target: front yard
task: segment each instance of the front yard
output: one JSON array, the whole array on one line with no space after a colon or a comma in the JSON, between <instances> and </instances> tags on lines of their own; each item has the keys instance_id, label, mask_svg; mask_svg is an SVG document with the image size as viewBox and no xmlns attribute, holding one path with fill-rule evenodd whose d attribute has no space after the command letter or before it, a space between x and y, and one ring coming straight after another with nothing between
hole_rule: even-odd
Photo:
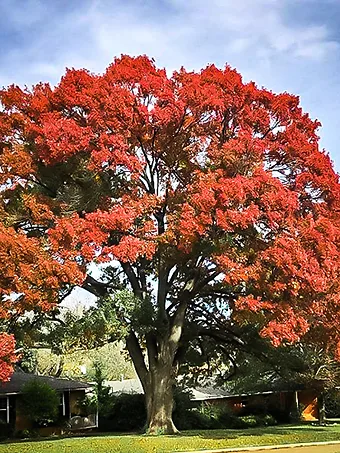
<instances>
[{"instance_id":1,"label":"front yard","mask_svg":"<svg viewBox=\"0 0 340 453\"><path fill-rule=\"evenodd\" d=\"M177 436L163 436L155 437L143 435L110 435L78 437L48 440L20 441L0 444L0 453L164 453L205 449L217 449L250 446L284 444L307 442L316 442L340 440L340 425L336 425L325 427L302 425L304 426L285 426L249 429L241 431L237 430L223 430L189 431Z\"/></svg>"}]
</instances>

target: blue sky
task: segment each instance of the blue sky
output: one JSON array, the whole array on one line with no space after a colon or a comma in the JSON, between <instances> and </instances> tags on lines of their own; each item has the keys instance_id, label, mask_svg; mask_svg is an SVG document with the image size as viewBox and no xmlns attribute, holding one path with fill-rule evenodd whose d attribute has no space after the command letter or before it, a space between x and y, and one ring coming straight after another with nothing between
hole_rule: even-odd
<instances>
[{"instance_id":1,"label":"blue sky","mask_svg":"<svg viewBox=\"0 0 340 453\"><path fill-rule=\"evenodd\" d=\"M158 66L165 67L170 71L183 65L189 69L199 69L211 62L221 67L227 62L241 73L246 81L253 80L259 85L277 91L287 91L299 95L304 109L322 122L321 137L321 146L327 149L335 163L336 170L340 171L340 148L338 144L340 125L340 0L81 0L0 0L0 86L13 83L30 85L40 81L58 82L66 67L85 67L95 72L102 72L115 56L125 53L134 55L145 54L155 58Z\"/></svg>"}]
</instances>

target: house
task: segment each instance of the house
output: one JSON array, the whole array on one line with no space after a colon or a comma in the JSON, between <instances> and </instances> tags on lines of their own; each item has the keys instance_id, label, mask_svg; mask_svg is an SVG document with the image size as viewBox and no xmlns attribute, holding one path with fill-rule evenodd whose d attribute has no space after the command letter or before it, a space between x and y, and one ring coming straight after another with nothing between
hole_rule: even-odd
<instances>
[{"instance_id":1,"label":"house","mask_svg":"<svg viewBox=\"0 0 340 453\"><path fill-rule=\"evenodd\" d=\"M315 421L319 419L318 398L318 391L301 387L291 390L271 390L259 392L239 393L233 393L214 387L197 387L189 389L191 396L191 400L194 406L198 406L202 404L217 405L228 405L236 415L262 407L274 408L275 411L280 413L288 418L290 413L295 411L300 412L302 421ZM105 384L111 388L113 393L143 393L142 387L138 379L128 379L130 380L112 381L106 381Z\"/></svg>"},{"instance_id":2,"label":"house","mask_svg":"<svg viewBox=\"0 0 340 453\"><path fill-rule=\"evenodd\" d=\"M46 376L42 376L16 371L18 372L14 372L9 382L0 384L0 423L8 425L9 431L14 432L30 429L32 428L32 423L20 407L20 400L23 389L26 384L32 380L38 380L49 385L60 394L59 418L67 424L69 429L74 430L89 428L94 428L98 426L98 419L97 414L82 414L81 410L78 406L78 401L84 398L85 394L91 390L92 386L86 383L77 381ZM40 429L40 434L60 433L62 429L55 426Z\"/></svg>"},{"instance_id":3,"label":"house","mask_svg":"<svg viewBox=\"0 0 340 453\"><path fill-rule=\"evenodd\" d=\"M318 398L318 390L303 388L291 390L271 390L259 392L253 392L233 394L215 388L207 387L193 389L193 399L196 403L203 402L210 404L227 404L236 415L246 412L247 410L251 411L260 408L266 407L288 417L290 413L295 412L300 414L301 421L315 421L319 419Z\"/></svg>"}]
</instances>

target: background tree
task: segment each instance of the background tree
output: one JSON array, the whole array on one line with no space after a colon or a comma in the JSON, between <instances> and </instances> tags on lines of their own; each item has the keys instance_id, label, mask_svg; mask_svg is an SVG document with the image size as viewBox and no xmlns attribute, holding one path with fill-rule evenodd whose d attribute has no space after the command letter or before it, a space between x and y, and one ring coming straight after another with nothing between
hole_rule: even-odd
<instances>
[{"instance_id":1,"label":"background tree","mask_svg":"<svg viewBox=\"0 0 340 453\"><path fill-rule=\"evenodd\" d=\"M172 420L172 388L186 343L181 339L207 336L219 343L239 345L241 340L234 328L236 322L256 322L264 336L269 336L274 344L297 341L309 331L322 327L329 350L338 351L339 214L339 185L328 156L318 149L317 123L300 109L298 98L285 93L276 95L251 83L244 84L239 74L227 66L221 70L212 65L197 73L180 70L169 77L148 58L124 56L111 64L103 75L94 75L85 70L68 70L55 89L41 83L30 90L12 86L0 92L1 183L9 188L1 193L4 218L22 234L41 237L48 253L62 263L73 263L83 269L92 262L112 264L98 279L88 274L83 287L108 301L114 291L128 286L133 292L128 311L118 303L115 312L124 329L127 346L146 395L147 419L149 432L177 432ZM147 361L142 352L146 347Z\"/></svg>"}]
</instances>

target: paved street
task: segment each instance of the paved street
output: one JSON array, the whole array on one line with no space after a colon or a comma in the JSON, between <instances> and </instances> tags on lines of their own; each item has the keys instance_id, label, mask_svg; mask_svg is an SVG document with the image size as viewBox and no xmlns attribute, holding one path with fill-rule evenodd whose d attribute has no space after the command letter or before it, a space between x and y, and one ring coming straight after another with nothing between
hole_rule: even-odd
<instances>
[{"instance_id":1,"label":"paved street","mask_svg":"<svg viewBox=\"0 0 340 453\"><path fill-rule=\"evenodd\" d=\"M287 448L281 449L266 450L263 452L268 453L340 453L340 446L339 444L337 445L332 445L316 446L294 447Z\"/></svg>"}]
</instances>

